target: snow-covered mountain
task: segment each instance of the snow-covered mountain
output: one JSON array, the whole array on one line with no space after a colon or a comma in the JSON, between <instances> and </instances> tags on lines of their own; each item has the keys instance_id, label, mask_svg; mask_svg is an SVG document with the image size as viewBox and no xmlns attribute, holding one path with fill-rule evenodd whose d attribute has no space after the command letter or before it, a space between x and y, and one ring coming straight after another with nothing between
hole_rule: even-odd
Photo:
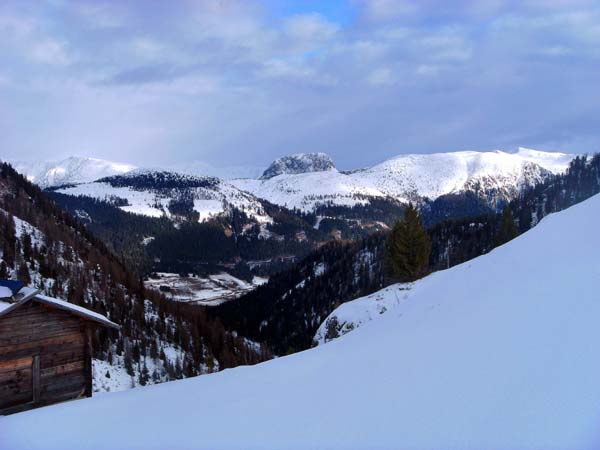
<instances>
[{"instance_id":1,"label":"snow-covered mountain","mask_svg":"<svg viewBox=\"0 0 600 450\"><path fill-rule=\"evenodd\" d=\"M262 180L266 180L284 174L302 174L314 172L322 172L336 169L334 163L330 156L324 153L300 153L276 159L264 172L260 178Z\"/></svg>"},{"instance_id":2,"label":"snow-covered mountain","mask_svg":"<svg viewBox=\"0 0 600 450\"><path fill-rule=\"evenodd\" d=\"M600 199L599 195L567 210L544 218L537 227L490 253L453 268L433 274L413 285L405 297L390 302L386 313L326 345L251 367L236 368L222 373L62 404L0 418L0 434L3 447L14 449L61 449L84 445L88 449L113 448L144 449L180 448L265 449L345 448L476 449L488 448L551 449L599 449L600 362L596 343L600 341L598 289ZM395 297L399 290L387 289L380 295ZM209 405L210 414L197 406ZM36 433L27 432L35 422Z\"/></svg>"},{"instance_id":3,"label":"snow-covered mountain","mask_svg":"<svg viewBox=\"0 0 600 450\"><path fill-rule=\"evenodd\" d=\"M523 186L533 185L543 180L551 174L563 172L575 155L539 151L521 148L516 154L499 151L482 152L470 151L430 154L400 155L369 168L348 172L337 171L332 164L326 171L280 172L272 171L274 175L257 180L243 179L232 181L237 187L278 205L310 211L319 205L328 204L347 206L366 203L370 197L389 198L404 202L426 198L433 200L443 195L470 191L487 200L492 206L499 200L506 200L515 196Z\"/></svg>"},{"instance_id":4,"label":"snow-covered mountain","mask_svg":"<svg viewBox=\"0 0 600 450\"><path fill-rule=\"evenodd\" d=\"M105 177L113 175L126 173L136 168L133 165L86 157L70 157L60 161L33 162L17 161L10 162L16 170L27 177L29 181L33 182L43 188L68 184L73 184L89 182Z\"/></svg>"},{"instance_id":5,"label":"snow-covered mountain","mask_svg":"<svg viewBox=\"0 0 600 450\"><path fill-rule=\"evenodd\" d=\"M178 174L169 171L171 177L214 180L212 188L199 191L194 195L201 218L212 217L227 209L223 204L228 203L252 211L250 215L262 215L256 210L260 198L276 205L310 212L320 205L353 206L368 203L371 198L390 199L396 202L418 201L425 199L433 200L447 194L474 193L493 208L515 197L523 187L539 183L552 174L563 172L575 155L520 148L515 154L499 151L482 152L470 151L430 154L400 155L369 168L346 172L338 171L330 157L324 153L298 154L279 158L257 179L237 179L226 181L213 177ZM62 193L89 196L102 199L113 196L128 200L123 210L154 216L163 215L168 209L164 205L178 195L173 187L167 195L163 189L158 195L150 184L130 189L126 185L108 187L105 179L101 184L90 183L99 179L132 172L136 178L141 173L160 173L165 171L146 169L138 173L133 166L91 158L72 158L59 162L31 164L16 163L16 169L42 187L79 184L76 188L62 189Z\"/></svg>"},{"instance_id":6,"label":"snow-covered mountain","mask_svg":"<svg viewBox=\"0 0 600 450\"><path fill-rule=\"evenodd\" d=\"M84 196L106 201L128 212L154 217L169 217L184 216L190 213L197 213L199 221L204 221L217 216L229 210L233 206L260 222L265 223L270 221L261 204L253 195L242 191L226 181L216 178L181 174L173 172L139 169L124 174L101 178L93 182L63 187L55 190L60 193L75 196Z\"/></svg>"}]
</instances>

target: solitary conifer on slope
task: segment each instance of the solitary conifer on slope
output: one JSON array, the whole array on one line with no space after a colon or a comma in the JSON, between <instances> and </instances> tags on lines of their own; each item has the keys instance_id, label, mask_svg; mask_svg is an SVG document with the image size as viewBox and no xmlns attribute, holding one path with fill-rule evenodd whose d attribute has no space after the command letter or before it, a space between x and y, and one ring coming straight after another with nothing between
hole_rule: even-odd
<instances>
[{"instance_id":1,"label":"solitary conifer on slope","mask_svg":"<svg viewBox=\"0 0 600 450\"><path fill-rule=\"evenodd\" d=\"M518 229L515 223L512 212L509 206L505 206L503 212L499 230L497 238L497 245L501 245L515 238L519 234Z\"/></svg>"},{"instance_id":2,"label":"solitary conifer on slope","mask_svg":"<svg viewBox=\"0 0 600 450\"><path fill-rule=\"evenodd\" d=\"M396 223L386 243L386 269L388 281L392 282L399 281L413 281L419 278L424 274L428 264L431 248L431 244L427 233L418 212L411 202L404 213L404 218Z\"/></svg>"}]
</instances>

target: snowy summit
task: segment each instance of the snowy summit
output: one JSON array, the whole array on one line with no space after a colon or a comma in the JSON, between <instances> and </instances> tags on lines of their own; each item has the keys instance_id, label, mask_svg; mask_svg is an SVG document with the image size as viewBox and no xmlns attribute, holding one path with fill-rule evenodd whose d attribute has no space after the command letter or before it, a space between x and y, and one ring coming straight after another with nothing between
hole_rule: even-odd
<instances>
[{"instance_id":1,"label":"snowy summit","mask_svg":"<svg viewBox=\"0 0 600 450\"><path fill-rule=\"evenodd\" d=\"M264 172L260 178L262 180L266 180L284 174L296 174L329 171L335 169L335 165L330 156L324 153L300 153L276 159Z\"/></svg>"},{"instance_id":2,"label":"snowy summit","mask_svg":"<svg viewBox=\"0 0 600 450\"><path fill-rule=\"evenodd\" d=\"M370 198L392 198L401 202L416 201L423 198L433 200L446 194L458 194L470 191L484 198L510 200L525 186L531 186L542 181L552 174L564 172L575 155L562 153L540 151L521 148L517 152L511 153L498 150L492 151L467 151L426 154L401 154L369 168L347 172L336 171L333 166L325 165L327 172L317 170L312 166L299 165L297 157L286 157L276 161L259 180L241 179L231 181L239 188L278 205L310 211L321 205L353 206L364 203ZM297 170L288 169L293 161Z\"/></svg>"},{"instance_id":3,"label":"snowy summit","mask_svg":"<svg viewBox=\"0 0 600 450\"><path fill-rule=\"evenodd\" d=\"M130 164L118 163L101 159L85 157L75 157L73 156L60 161L35 162L13 161L12 164L16 170L26 176L28 180L37 184L43 188L71 184L75 184L95 181L100 178L119 174L123 174L135 169L136 167Z\"/></svg>"}]
</instances>

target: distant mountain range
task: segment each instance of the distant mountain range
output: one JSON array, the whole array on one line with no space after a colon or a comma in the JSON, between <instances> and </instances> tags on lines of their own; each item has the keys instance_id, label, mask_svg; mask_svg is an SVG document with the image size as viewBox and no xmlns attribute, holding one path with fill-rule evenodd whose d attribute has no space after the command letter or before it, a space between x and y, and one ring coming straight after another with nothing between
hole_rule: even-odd
<instances>
[{"instance_id":1,"label":"distant mountain range","mask_svg":"<svg viewBox=\"0 0 600 450\"><path fill-rule=\"evenodd\" d=\"M191 194L194 207L201 221L226 211L228 204L237 206L255 216L261 215L260 200L264 199L275 205L312 212L321 206L335 206L350 207L367 204L372 199L389 199L404 203L426 199L432 201L442 196L470 192L494 207L512 198L524 187L538 183L550 176L564 171L575 155L520 148L516 153L497 151L482 152L468 151L447 153L399 155L372 167L351 171L338 171L332 159L325 153L299 154L283 157L274 161L259 178L245 178L226 181L212 177L201 177L148 169L140 171L133 165L112 162L99 159L71 157L57 162L33 163L14 162L14 167L43 188L70 185L59 192L72 195L83 195L99 199L116 198L123 199L120 206L126 211L153 216L170 215L166 204L176 197L177 192L150 185L149 173L156 173L154 180L177 179L180 187L210 179L211 183L200 186ZM127 178L118 177L127 173Z\"/></svg>"},{"instance_id":2,"label":"distant mountain range","mask_svg":"<svg viewBox=\"0 0 600 450\"><path fill-rule=\"evenodd\" d=\"M530 186L534 186L565 170L574 155L519 149L517 153L467 151L463 152L397 156L372 167L353 171L339 171L329 156L322 153L292 155L277 159L257 178L226 180L220 178L153 169L137 169L130 165L89 158L70 158L61 162L18 167L32 180L45 187L56 202L77 217L140 272L213 272L235 266L240 260L254 266L259 259L265 275L280 268L280 264L304 256L324 242L335 240L354 240L391 227L402 215L407 202L412 201L419 205L426 225L431 226L448 219L466 218L495 213Z\"/></svg>"},{"instance_id":3,"label":"distant mountain range","mask_svg":"<svg viewBox=\"0 0 600 450\"><path fill-rule=\"evenodd\" d=\"M75 184L91 182L101 178L113 175L125 173L135 169L136 166L128 164L114 162L101 159L85 157L71 157L58 161L33 162L21 161L9 161L17 171L26 176L28 180L43 188L68 184Z\"/></svg>"},{"instance_id":4,"label":"distant mountain range","mask_svg":"<svg viewBox=\"0 0 600 450\"><path fill-rule=\"evenodd\" d=\"M448 153L400 155L369 168L346 172L338 171L328 156L323 154L295 155L278 160L258 179L244 179L231 181L235 186L278 205L310 211L321 205L353 206L366 203L369 198L392 198L400 202L417 201L424 198L434 200L443 195L458 194L469 191L489 200L490 205L510 199L523 187L538 183L550 175L565 171L574 155L539 151L521 148L516 154L499 151L482 152L470 151Z\"/></svg>"}]
</instances>

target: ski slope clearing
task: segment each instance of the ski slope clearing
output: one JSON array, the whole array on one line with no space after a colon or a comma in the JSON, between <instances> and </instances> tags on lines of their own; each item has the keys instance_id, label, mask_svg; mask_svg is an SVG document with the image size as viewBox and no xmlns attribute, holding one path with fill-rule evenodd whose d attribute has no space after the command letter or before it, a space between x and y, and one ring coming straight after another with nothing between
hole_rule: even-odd
<instances>
[{"instance_id":1,"label":"ski slope clearing","mask_svg":"<svg viewBox=\"0 0 600 450\"><path fill-rule=\"evenodd\" d=\"M593 449L600 448L600 361L598 352L600 305L599 297L600 195L542 220L536 228L488 254L448 270L433 274L414 286L408 299L374 320L340 338L310 350L255 366L239 368L216 374L77 401L0 418L0 448L16 449L240 449Z\"/></svg>"}]
</instances>

